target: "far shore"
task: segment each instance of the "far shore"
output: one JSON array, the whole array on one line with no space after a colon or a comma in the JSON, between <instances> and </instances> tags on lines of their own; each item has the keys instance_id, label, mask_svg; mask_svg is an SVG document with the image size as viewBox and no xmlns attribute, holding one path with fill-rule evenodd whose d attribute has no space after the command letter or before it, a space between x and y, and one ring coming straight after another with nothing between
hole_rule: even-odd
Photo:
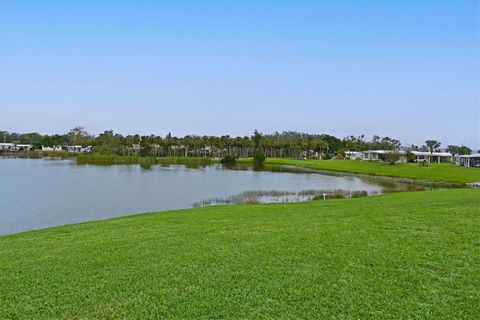
<instances>
[{"instance_id":1,"label":"far shore","mask_svg":"<svg viewBox=\"0 0 480 320\"><path fill-rule=\"evenodd\" d=\"M451 163L432 163L427 167L421 167L415 163L390 164L385 162L356 160L309 160L290 158L267 158L263 164L267 166L279 166L299 168L306 170L313 170L320 173L330 172L345 173L364 176L372 176L405 179L404 183L411 179L417 182L436 183L444 183L459 186L474 185L480 181L480 169L461 167ZM128 156L101 154L84 154L61 152L24 152L16 154L2 152L1 156L14 156L22 158L58 158L65 159L70 158L75 159L78 164L105 165L115 165L136 164L148 166L158 164L171 164L200 165L217 164L221 162L221 158L199 157L154 157ZM236 160L236 164L254 165L252 158L241 158Z\"/></svg>"}]
</instances>

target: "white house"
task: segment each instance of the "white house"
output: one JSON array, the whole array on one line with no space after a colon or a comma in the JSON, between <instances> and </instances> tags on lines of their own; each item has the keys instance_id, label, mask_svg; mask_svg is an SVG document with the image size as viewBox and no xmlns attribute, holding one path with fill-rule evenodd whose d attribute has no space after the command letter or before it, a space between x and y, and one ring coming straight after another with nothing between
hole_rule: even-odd
<instances>
[{"instance_id":1,"label":"white house","mask_svg":"<svg viewBox=\"0 0 480 320\"><path fill-rule=\"evenodd\" d=\"M13 151L15 146L15 144L11 143L0 143L0 151Z\"/></svg>"},{"instance_id":2,"label":"white house","mask_svg":"<svg viewBox=\"0 0 480 320\"><path fill-rule=\"evenodd\" d=\"M18 151L30 151L33 147L33 145L29 144L16 144L15 146L15 150Z\"/></svg>"},{"instance_id":3,"label":"white house","mask_svg":"<svg viewBox=\"0 0 480 320\"><path fill-rule=\"evenodd\" d=\"M353 151L345 151L345 158L354 160L363 158L362 157L363 152Z\"/></svg>"},{"instance_id":4,"label":"white house","mask_svg":"<svg viewBox=\"0 0 480 320\"><path fill-rule=\"evenodd\" d=\"M465 155L456 155L455 158L455 163L460 166L480 168L480 153L475 153L477 154Z\"/></svg>"},{"instance_id":5,"label":"white house","mask_svg":"<svg viewBox=\"0 0 480 320\"><path fill-rule=\"evenodd\" d=\"M82 147L81 150L81 152L86 153L90 153L92 149L92 146L85 146L87 147Z\"/></svg>"},{"instance_id":6,"label":"white house","mask_svg":"<svg viewBox=\"0 0 480 320\"><path fill-rule=\"evenodd\" d=\"M206 146L200 149L200 156L202 156L206 157L211 155L212 151L212 146Z\"/></svg>"},{"instance_id":7,"label":"white house","mask_svg":"<svg viewBox=\"0 0 480 320\"><path fill-rule=\"evenodd\" d=\"M415 161L417 162L426 160L426 161L430 163L435 162L439 163L444 162L452 162L453 158L453 154L446 152L432 152L434 153L429 152L415 151L411 151L412 154L416 157Z\"/></svg>"},{"instance_id":8,"label":"white house","mask_svg":"<svg viewBox=\"0 0 480 320\"><path fill-rule=\"evenodd\" d=\"M367 151L363 151L362 154L362 160L371 161L386 161L387 154L391 154L395 151L392 150L369 150ZM396 151L400 156L400 159L396 162L399 163L403 163L407 162L406 152L402 151Z\"/></svg>"},{"instance_id":9,"label":"white house","mask_svg":"<svg viewBox=\"0 0 480 320\"><path fill-rule=\"evenodd\" d=\"M6 143L0 143L0 151L10 151L14 152L19 151L30 151L33 147L33 145L29 144L24 144Z\"/></svg>"},{"instance_id":10,"label":"white house","mask_svg":"<svg viewBox=\"0 0 480 320\"><path fill-rule=\"evenodd\" d=\"M62 151L62 147L58 145L54 145L53 147L43 146L42 144L42 151L53 151L58 152Z\"/></svg>"},{"instance_id":11,"label":"white house","mask_svg":"<svg viewBox=\"0 0 480 320\"><path fill-rule=\"evenodd\" d=\"M82 146L78 145L73 145L71 146L65 146L64 148L67 152L72 153L77 153L82 152Z\"/></svg>"}]
</instances>

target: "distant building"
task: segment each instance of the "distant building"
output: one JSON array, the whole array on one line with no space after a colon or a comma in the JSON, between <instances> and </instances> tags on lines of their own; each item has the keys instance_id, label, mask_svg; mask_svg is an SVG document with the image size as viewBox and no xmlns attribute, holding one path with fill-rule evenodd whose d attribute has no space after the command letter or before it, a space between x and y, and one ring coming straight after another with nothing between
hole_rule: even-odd
<instances>
[{"instance_id":1,"label":"distant building","mask_svg":"<svg viewBox=\"0 0 480 320\"><path fill-rule=\"evenodd\" d=\"M388 154L391 154L395 152L392 150L369 150L367 151L363 151L361 156L362 160L371 161L386 161ZM407 162L406 152L404 151L395 151L400 155L400 159L395 162L399 163L403 163Z\"/></svg>"},{"instance_id":2,"label":"distant building","mask_svg":"<svg viewBox=\"0 0 480 320\"><path fill-rule=\"evenodd\" d=\"M66 151L70 153L87 153L91 152L92 147L90 146L82 147L84 146L78 145L72 145L70 146L65 146L61 147L61 151Z\"/></svg>"},{"instance_id":3,"label":"distant building","mask_svg":"<svg viewBox=\"0 0 480 320\"><path fill-rule=\"evenodd\" d=\"M33 147L33 145L29 144L25 144L7 143L0 143L0 151L8 151L12 152L23 151L30 151Z\"/></svg>"},{"instance_id":4,"label":"distant building","mask_svg":"<svg viewBox=\"0 0 480 320\"><path fill-rule=\"evenodd\" d=\"M211 147L213 146L206 146L200 149L200 156L205 157L206 157L210 156L213 148Z\"/></svg>"},{"instance_id":5,"label":"distant building","mask_svg":"<svg viewBox=\"0 0 480 320\"><path fill-rule=\"evenodd\" d=\"M11 143L0 143L0 151L14 151L15 144Z\"/></svg>"},{"instance_id":6,"label":"distant building","mask_svg":"<svg viewBox=\"0 0 480 320\"><path fill-rule=\"evenodd\" d=\"M47 146L43 146L42 144L41 149L43 151L51 151L58 152L62 151L62 147L58 145L55 145L51 147Z\"/></svg>"},{"instance_id":7,"label":"distant building","mask_svg":"<svg viewBox=\"0 0 480 320\"><path fill-rule=\"evenodd\" d=\"M138 155L141 149L141 145L139 144L132 144L131 147L128 148L129 153L133 154L134 155Z\"/></svg>"},{"instance_id":8,"label":"distant building","mask_svg":"<svg viewBox=\"0 0 480 320\"><path fill-rule=\"evenodd\" d=\"M432 153L430 152L414 151L409 152L414 155L416 157L415 162L423 161L427 160L426 161L430 163L436 162L438 163L445 162L452 162L453 160L453 156L451 153L445 152L434 152Z\"/></svg>"},{"instance_id":9,"label":"distant building","mask_svg":"<svg viewBox=\"0 0 480 320\"><path fill-rule=\"evenodd\" d=\"M455 158L455 164L466 167L475 168L480 168L480 153L474 153L476 154L464 155L456 155Z\"/></svg>"},{"instance_id":10,"label":"distant building","mask_svg":"<svg viewBox=\"0 0 480 320\"><path fill-rule=\"evenodd\" d=\"M73 145L71 146L66 146L65 145L64 150L70 153L80 153L82 150L82 146L80 145Z\"/></svg>"},{"instance_id":11,"label":"distant building","mask_svg":"<svg viewBox=\"0 0 480 320\"><path fill-rule=\"evenodd\" d=\"M360 159L361 159L363 154L362 152L354 151L345 151L345 158L353 160Z\"/></svg>"},{"instance_id":12,"label":"distant building","mask_svg":"<svg viewBox=\"0 0 480 320\"><path fill-rule=\"evenodd\" d=\"M30 151L33 147L33 145L29 144L16 144L15 147L15 151Z\"/></svg>"}]
</instances>

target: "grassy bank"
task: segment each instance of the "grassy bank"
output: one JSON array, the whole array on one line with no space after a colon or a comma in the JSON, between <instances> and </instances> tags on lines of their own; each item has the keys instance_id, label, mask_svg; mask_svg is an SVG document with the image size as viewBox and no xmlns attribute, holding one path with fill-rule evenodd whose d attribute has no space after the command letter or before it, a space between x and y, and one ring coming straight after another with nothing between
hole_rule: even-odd
<instances>
[{"instance_id":1,"label":"grassy bank","mask_svg":"<svg viewBox=\"0 0 480 320\"><path fill-rule=\"evenodd\" d=\"M390 194L376 197L291 204L228 206L139 215L0 237L0 318L172 318L357 318L476 318L480 312L480 275L478 271L480 264L480 189L456 189L448 190Z\"/></svg>"},{"instance_id":2,"label":"grassy bank","mask_svg":"<svg viewBox=\"0 0 480 320\"><path fill-rule=\"evenodd\" d=\"M349 160L300 160L284 158L268 158L265 163L269 165L289 165L311 169L333 171L382 176L416 179L454 183L463 183L476 182L480 181L480 169L460 167L453 164L431 164L427 167L421 167L417 164L411 163L390 165L389 163L365 161ZM249 160L242 160L248 162Z\"/></svg>"}]
</instances>

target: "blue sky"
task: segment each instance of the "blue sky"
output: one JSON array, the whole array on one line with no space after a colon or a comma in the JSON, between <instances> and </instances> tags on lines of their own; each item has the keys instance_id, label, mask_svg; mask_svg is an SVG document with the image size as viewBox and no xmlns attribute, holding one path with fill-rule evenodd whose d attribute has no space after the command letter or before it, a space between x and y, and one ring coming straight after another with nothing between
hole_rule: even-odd
<instances>
[{"instance_id":1,"label":"blue sky","mask_svg":"<svg viewBox=\"0 0 480 320\"><path fill-rule=\"evenodd\" d=\"M428 138L438 139L445 144L465 144L480 148L479 37L479 1L366 1L127 1L16 1L0 0L0 129L21 132L37 131L43 133L65 132L79 124L94 134L109 129L125 134L138 132L144 134L215 134L248 135L256 128L263 132L293 130L314 133L327 133L342 137L351 134L386 135L398 138L405 143L421 144Z\"/></svg>"}]
</instances>

